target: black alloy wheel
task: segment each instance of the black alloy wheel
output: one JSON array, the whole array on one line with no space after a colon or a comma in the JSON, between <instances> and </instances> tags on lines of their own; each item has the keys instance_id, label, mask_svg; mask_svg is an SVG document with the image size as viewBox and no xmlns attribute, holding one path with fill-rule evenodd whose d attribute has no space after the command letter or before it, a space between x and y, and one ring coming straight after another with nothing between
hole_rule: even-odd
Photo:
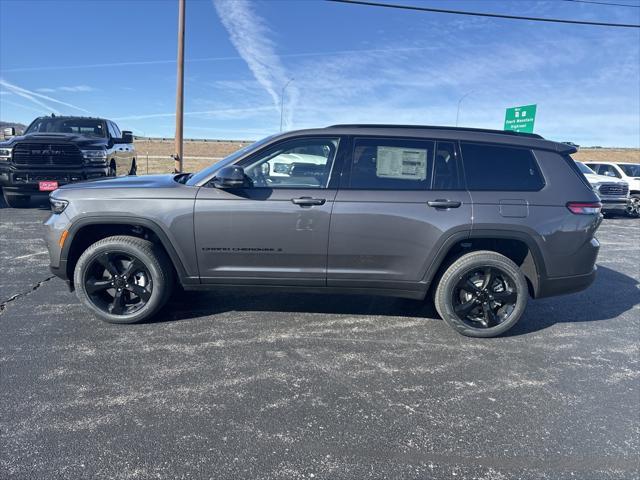
<instances>
[{"instance_id":1,"label":"black alloy wheel","mask_svg":"<svg viewBox=\"0 0 640 480\"><path fill-rule=\"evenodd\" d=\"M492 328L508 320L515 309L518 298L515 280L506 272L494 266L470 270L461 277L454 288L453 297L453 310L461 321L474 328Z\"/></svg>"},{"instance_id":2,"label":"black alloy wheel","mask_svg":"<svg viewBox=\"0 0 640 480\"><path fill-rule=\"evenodd\" d=\"M84 285L87 296L93 305L104 313L112 315L131 315L142 309L150 300L153 290L153 281L149 270L142 261L130 253L112 251L99 254L88 265L84 279Z\"/></svg>"}]
</instances>

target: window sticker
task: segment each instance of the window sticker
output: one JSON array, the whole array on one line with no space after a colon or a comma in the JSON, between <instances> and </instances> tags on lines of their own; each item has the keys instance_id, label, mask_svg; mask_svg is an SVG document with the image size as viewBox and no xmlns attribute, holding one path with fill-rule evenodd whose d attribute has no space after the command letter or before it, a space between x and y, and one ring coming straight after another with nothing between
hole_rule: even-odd
<instances>
[{"instance_id":1,"label":"window sticker","mask_svg":"<svg viewBox=\"0 0 640 480\"><path fill-rule=\"evenodd\" d=\"M376 176L382 178L389 178L422 181L426 179L427 171L427 149L422 149L382 146L378 146L376 158Z\"/></svg>"}]
</instances>

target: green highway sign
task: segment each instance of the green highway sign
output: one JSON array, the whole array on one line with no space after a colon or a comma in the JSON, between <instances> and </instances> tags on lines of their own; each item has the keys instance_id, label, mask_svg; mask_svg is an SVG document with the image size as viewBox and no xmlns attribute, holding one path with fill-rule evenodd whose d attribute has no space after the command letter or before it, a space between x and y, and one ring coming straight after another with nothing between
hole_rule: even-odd
<instances>
[{"instance_id":1,"label":"green highway sign","mask_svg":"<svg viewBox=\"0 0 640 480\"><path fill-rule=\"evenodd\" d=\"M505 117L504 130L528 133L533 133L536 110L537 104L529 105L517 107L507 108Z\"/></svg>"}]
</instances>

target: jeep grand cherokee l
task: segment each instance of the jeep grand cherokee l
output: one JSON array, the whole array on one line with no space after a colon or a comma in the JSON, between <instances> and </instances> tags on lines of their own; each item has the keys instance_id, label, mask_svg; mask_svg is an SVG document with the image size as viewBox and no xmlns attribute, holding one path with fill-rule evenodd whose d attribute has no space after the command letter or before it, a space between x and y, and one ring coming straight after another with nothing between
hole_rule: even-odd
<instances>
[{"instance_id":1,"label":"jeep grand cherokee l","mask_svg":"<svg viewBox=\"0 0 640 480\"><path fill-rule=\"evenodd\" d=\"M528 300L582 290L594 281L599 244L594 235L602 219L599 199L570 156L576 148L531 134L460 128L380 125L337 125L331 127L290 132L266 138L197 173L115 178L68 185L50 194L53 213L45 224L52 271L74 287L81 302L98 317L113 323L137 322L155 315L167 301L175 280L185 289L253 288L266 287L294 291L388 295L422 300L432 295L439 313L448 324L461 334L487 338L505 332L521 318ZM288 164L286 176L279 173L276 164Z\"/></svg>"},{"instance_id":2,"label":"jeep grand cherokee l","mask_svg":"<svg viewBox=\"0 0 640 480\"><path fill-rule=\"evenodd\" d=\"M109 120L97 118L57 116L53 115L35 119L21 136L13 136L15 130L7 129L11 137L8 141L0 142L0 183L5 201L11 207L26 206L31 196L47 194L62 185L87 179L113 176L121 172L136 173L135 151L131 132L121 132L116 124Z\"/></svg>"}]
</instances>

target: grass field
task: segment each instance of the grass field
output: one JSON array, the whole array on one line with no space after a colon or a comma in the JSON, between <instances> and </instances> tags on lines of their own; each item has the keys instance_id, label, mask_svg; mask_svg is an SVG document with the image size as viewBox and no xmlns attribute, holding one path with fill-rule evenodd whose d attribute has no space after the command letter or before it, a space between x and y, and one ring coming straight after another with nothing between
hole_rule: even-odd
<instances>
[{"instance_id":1,"label":"grass field","mask_svg":"<svg viewBox=\"0 0 640 480\"><path fill-rule=\"evenodd\" d=\"M251 142L227 141L212 141L185 141L184 146L184 171L189 172L197 171L216 162L220 159L242 147L247 145ZM135 144L138 155L138 173L142 174L149 173L169 173L173 171L174 165L171 155L173 154L174 144L172 140L137 140ZM574 159L582 161L615 161L640 163L640 149L613 149L609 148L593 149L583 148L573 155Z\"/></svg>"}]
</instances>

